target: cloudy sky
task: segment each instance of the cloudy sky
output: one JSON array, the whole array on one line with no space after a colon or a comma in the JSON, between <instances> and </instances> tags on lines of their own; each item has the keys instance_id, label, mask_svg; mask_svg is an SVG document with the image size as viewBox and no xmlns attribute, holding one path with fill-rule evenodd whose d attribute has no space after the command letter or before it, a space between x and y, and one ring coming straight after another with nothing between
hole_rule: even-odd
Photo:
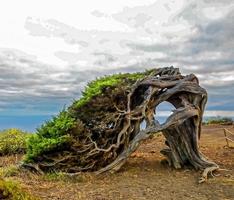
<instances>
[{"instance_id":1,"label":"cloudy sky","mask_svg":"<svg viewBox=\"0 0 234 200\"><path fill-rule=\"evenodd\" d=\"M82 89L88 81L98 76L119 72L126 72L141 71L148 68L172 66L179 67L184 74L194 73L199 77L201 85L207 89L209 94L209 101L207 107L207 115L212 112L212 115L223 114L234 117L234 0L120 0L116 1L110 0L88 0L84 1L78 0L24 0L18 1L9 0L0 2L0 97L0 117L11 116L51 115L57 113L64 105L68 105L75 99L79 97Z\"/></svg>"}]
</instances>

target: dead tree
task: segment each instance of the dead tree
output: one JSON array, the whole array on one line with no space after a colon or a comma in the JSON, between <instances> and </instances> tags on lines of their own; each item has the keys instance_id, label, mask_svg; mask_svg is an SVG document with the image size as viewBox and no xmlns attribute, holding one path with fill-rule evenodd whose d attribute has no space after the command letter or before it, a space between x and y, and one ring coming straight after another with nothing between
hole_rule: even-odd
<instances>
[{"instance_id":1,"label":"dead tree","mask_svg":"<svg viewBox=\"0 0 234 200\"><path fill-rule=\"evenodd\" d=\"M103 87L101 93L91 98L87 103L80 107L75 103L69 107L67 111L76 121L76 127L67 132L72 137L72 141L65 147L47 152L34 159L37 167L44 171L49 169L60 170L70 173L74 173L82 171L94 171L97 173L101 173L110 171L114 172L119 170L127 160L132 153L137 150L141 142L153 135L161 132L165 137L167 148L161 150L161 152L166 158L169 165L177 169L190 165L199 170L203 170L203 174L200 182L206 180L208 174L219 168L217 164L206 159L199 150L198 142L201 132L202 117L207 99L207 91L199 85L198 78L192 74L185 76L181 75L178 68L169 67L167 68L160 68L151 70L146 73L142 73L144 77L134 81L125 76L118 84L111 86ZM155 119L157 106L164 101L171 103L175 108L172 113L167 119L165 123L161 124ZM146 128L141 131L141 122L146 121Z\"/></svg>"}]
</instances>

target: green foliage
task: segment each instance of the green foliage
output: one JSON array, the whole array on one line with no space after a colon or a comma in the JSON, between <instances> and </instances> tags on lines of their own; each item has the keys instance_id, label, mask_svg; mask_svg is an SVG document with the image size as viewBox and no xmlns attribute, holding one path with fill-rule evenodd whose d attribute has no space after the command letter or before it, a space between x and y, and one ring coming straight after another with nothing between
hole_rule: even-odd
<instances>
[{"instance_id":1,"label":"green foliage","mask_svg":"<svg viewBox=\"0 0 234 200\"><path fill-rule=\"evenodd\" d=\"M210 125L211 124L215 124L228 125L232 125L233 123L233 122L232 118L224 117L213 117L215 118L211 118L207 120L206 124Z\"/></svg>"},{"instance_id":2,"label":"green foliage","mask_svg":"<svg viewBox=\"0 0 234 200\"><path fill-rule=\"evenodd\" d=\"M70 116L67 111L62 111L58 116L54 117L49 121L48 121L39 128L37 130L36 134L32 134L32 136L28 139L27 144L27 153L25 159L26 163L28 160L28 162L33 160L44 153L53 151L54 150L59 149L57 148L62 149L63 146L67 145L71 141L71 137L68 133L75 127L76 123L75 124L75 119Z\"/></svg>"},{"instance_id":3,"label":"green foliage","mask_svg":"<svg viewBox=\"0 0 234 200\"><path fill-rule=\"evenodd\" d=\"M27 153L24 161L27 162L39 161L42 155L46 153L52 153L59 150L60 151L70 146L73 140L74 136L74 128L77 128L78 123L78 119L73 116L68 109L67 111L63 111L57 116L48 121L39 128L36 133L31 136L28 140L27 145ZM141 79L152 71L147 71L142 73L136 73L128 74L130 73L122 74L117 74L96 79L96 80L89 83L86 88L84 92L82 97L72 105L75 109L79 108L83 106L87 103L94 97L102 94L103 90L108 87L113 87L118 86L123 84L127 85L130 83L134 83L136 80ZM75 131L78 135L82 130L81 126L79 126L80 129Z\"/></svg>"},{"instance_id":4,"label":"green foliage","mask_svg":"<svg viewBox=\"0 0 234 200\"><path fill-rule=\"evenodd\" d=\"M14 154L23 153L26 151L26 141L30 134L26 132L22 131L18 129L8 129L0 132L0 155L10 155Z\"/></svg>"},{"instance_id":5,"label":"green foliage","mask_svg":"<svg viewBox=\"0 0 234 200\"><path fill-rule=\"evenodd\" d=\"M139 79L141 79L145 77L145 73L135 73L129 74L131 73L126 73L124 74L116 74L99 78L87 84L87 87L86 87L84 92L82 93L83 95L79 100L75 102L76 106L76 108L78 108L86 104L91 98L100 94L101 94L103 89L107 87L113 87L119 84L125 80L135 81Z\"/></svg>"},{"instance_id":6,"label":"green foliage","mask_svg":"<svg viewBox=\"0 0 234 200\"><path fill-rule=\"evenodd\" d=\"M18 200L36 200L36 198L31 196L31 195L24 191L19 184L20 183L14 182L16 181L6 180L0 179L0 199Z\"/></svg>"},{"instance_id":7,"label":"green foliage","mask_svg":"<svg viewBox=\"0 0 234 200\"><path fill-rule=\"evenodd\" d=\"M74 127L75 123L75 119L70 116L68 112L64 111L61 111L58 116L53 117L52 119L48 121L44 124L38 129L37 130L37 135L39 135L45 138L57 138L66 135L69 130Z\"/></svg>"}]
</instances>

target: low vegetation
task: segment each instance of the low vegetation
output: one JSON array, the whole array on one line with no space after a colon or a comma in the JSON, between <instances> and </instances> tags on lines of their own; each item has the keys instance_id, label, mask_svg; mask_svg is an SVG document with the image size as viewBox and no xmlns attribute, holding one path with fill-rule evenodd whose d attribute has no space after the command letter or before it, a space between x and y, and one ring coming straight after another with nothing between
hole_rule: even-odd
<instances>
[{"instance_id":1,"label":"low vegetation","mask_svg":"<svg viewBox=\"0 0 234 200\"><path fill-rule=\"evenodd\" d=\"M209 119L204 123L208 125L214 124L227 125L232 125L233 123L233 122L232 118L226 117L214 117Z\"/></svg>"},{"instance_id":2,"label":"low vegetation","mask_svg":"<svg viewBox=\"0 0 234 200\"><path fill-rule=\"evenodd\" d=\"M0 199L13 200L36 200L38 199L32 196L22 189L22 188L19 183L15 181L9 180L0 179Z\"/></svg>"},{"instance_id":3,"label":"low vegetation","mask_svg":"<svg viewBox=\"0 0 234 200\"><path fill-rule=\"evenodd\" d=\"M30 135L30 134L21 130L12 128L13 129L10 129L4 130L0 132L0 156L6 155L19 154L25 153L26 149L26 142Z\"/></svg>"},{"instance_id":4,"label":"low vegetation","mask_svg":"<svg viewBox=\"0 0 234 200\"><path fill-rule=\"evenodd\" d=\"M0 177L4 178L11 177L19 175L20 171L20 168L16 165L10 165L6 167L0 167Z\"/></svg>"}]
</instances>

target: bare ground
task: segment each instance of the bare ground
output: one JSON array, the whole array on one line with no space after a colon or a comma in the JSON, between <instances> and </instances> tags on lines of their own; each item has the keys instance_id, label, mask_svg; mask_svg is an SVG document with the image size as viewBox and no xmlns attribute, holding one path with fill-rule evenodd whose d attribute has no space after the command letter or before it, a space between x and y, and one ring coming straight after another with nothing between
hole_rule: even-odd
<instances>
[{"instance_id":1,"label":"bare ground","mask_svg":"<svg viewBox=\"0 0 234 200\"><path fill-rule=\"evenodd\" d=\"M206 200L229 200L234 199L234 143L232 148L225 148L226 142L223 135L223 130L224 126L219 125L214 125L210 126L203 126L200 144L201 151L209 158L219 164L221 168L227 170L216 173L217 177L209 179L206 183L198 184L198 179L201 173L189 168L178 170L173 169L164 164L161 164L162 157L159 152L164 147L164 139L162 135L153 138L142 144L138 151L132 155L127 164L123 167L121 171L115 174L104 174L96 176L91 173L86 173L73 177L66 177L60 176L54 177L51 175L40 176L35 174L23 172L18 173L9 177L20 182L24 189L40 199L53 200L72 200L79 199L98 200L127 199L142 200L146 199L155 200L193 199ZM20 158L20 156L16 157L12 156L10 157L4 157L0 158L0 167L5 167L16 163ZM234 126L225 126L225 127L234 132Z\"/></svg>"}]
</instances>

